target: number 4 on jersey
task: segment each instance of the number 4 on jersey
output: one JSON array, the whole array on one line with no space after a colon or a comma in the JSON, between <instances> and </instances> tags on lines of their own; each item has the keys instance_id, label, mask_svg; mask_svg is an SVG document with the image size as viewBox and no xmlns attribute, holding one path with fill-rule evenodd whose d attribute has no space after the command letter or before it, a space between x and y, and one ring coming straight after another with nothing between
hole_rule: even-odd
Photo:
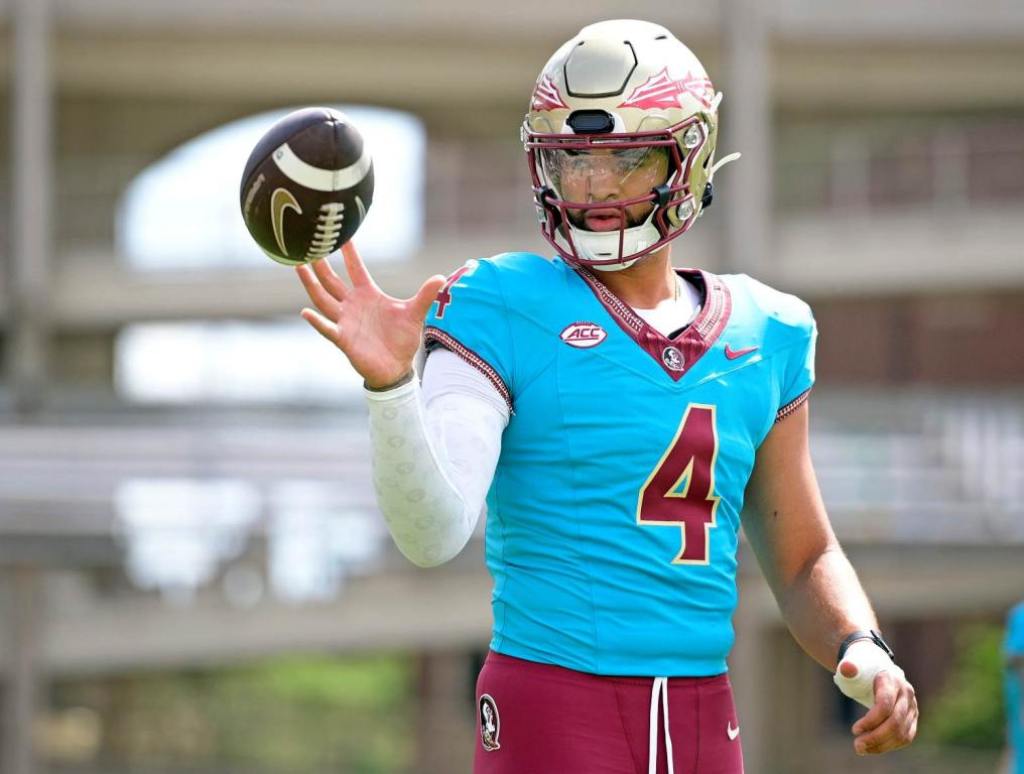
<instances>
[{"instance_id":1,"label":"number 4 on jersey","mask_svg":"<svg viewBox=\"0 0 1024 774\"><path fill-rule=\"evenodd\" d=\"M436 319L443 319L447 307L452 301L451 289L461 277L472 273L478 265L476 260L471 260L451 274L438 293L436 300L438 305L436 315Z\"/></svg>"},{"instance_id":2,"label":"number 4 on jersey","mask_svg":"<svg viewBox=\"0 0 1024 774\"><path fill-rule=\"evenodd\" d=\"M637 506L637 524L651 526L680 526L682 530L682 546L673 564L709 564L709 530L715 526L715 516L719 499L714 493L714 472L718 448L715 405L689 404L672 442L640 491Z\"/></svg>"}]
</instances>

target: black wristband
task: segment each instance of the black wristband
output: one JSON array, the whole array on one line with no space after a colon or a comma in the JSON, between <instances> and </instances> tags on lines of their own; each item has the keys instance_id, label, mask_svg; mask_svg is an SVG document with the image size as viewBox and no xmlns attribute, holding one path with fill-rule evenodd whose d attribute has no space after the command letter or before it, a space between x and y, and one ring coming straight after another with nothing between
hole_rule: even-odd
<instances>
[{"instance_id":1,"label":"black wristband","mask_svg":"<svg viewBox=\"0 0 1024 774\"><path fill-rule=\"evenodd\" d=\"M415 371L411 370L398 380L388 385L381 387L370 387L364 379L364 388L371 392L385 392L402 386L410 382L415 376Z\"/></svg>"},{"instance_id":2,"label":"black wristband","mask_svg":"<svg viewBox=\"0 0 1024 774\"><path fill-rule=\"evenodd\" d=\"M837 663L840 663L849 647L855 642L861 640L869 640L888 654L889 658L895 660L895 653L877 630L860 630L852 633L845 638L840 645L838 652Z\"/></svg>"}]
</instances>

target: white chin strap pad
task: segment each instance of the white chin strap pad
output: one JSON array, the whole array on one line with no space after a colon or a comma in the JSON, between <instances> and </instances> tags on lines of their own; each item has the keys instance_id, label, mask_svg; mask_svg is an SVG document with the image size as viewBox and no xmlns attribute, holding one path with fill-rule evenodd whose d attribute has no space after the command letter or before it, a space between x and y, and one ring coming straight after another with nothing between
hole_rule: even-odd
<instances>
[{"instance_id":1,"label":"white chin strap pad","mask_svg":"<svg viewBox=\"0 0 1024 774\"><path fill-rule=\"evenodd\" d=\"M594 271L609 272L613 272L622 270L631 267L638 259L632 259L623 262L611 264L592 265L588 267Z\"/></svg>"},{"instance_id":2,"label":"white chin strap pad","mask_svg":"<svg viewBox=\"0 0 1024 774\"><path fill-rule=\"evenodd\" d=\"M585 262L604 261L618 257L620 231L596 232L584 230L569 225L577 256ZM622 241L623 254L627 256L645 249L657 242L660 236L656 227L649 221L637 227L625 229ZM630 266L638 259L628 259L624 261L610 264L592 266L595 270L610 271L618 271Z\"/></svg>"},{"instance_id":3,"label":"white chin strap pad","mask_svg":"<svg viewBox=\"0 0 1024 774\"><path fill-rule=\"evenodd\" d=\"M857 676L849 678L842 675L838 667L832 680L843 694L868 708L874 706L874 682L877 675L886 670L902 678L905 672L892 661L886 652L869 640L858 640L851 644L840 663L853 663L857 669Z\"/></svg>"}]
</instances>

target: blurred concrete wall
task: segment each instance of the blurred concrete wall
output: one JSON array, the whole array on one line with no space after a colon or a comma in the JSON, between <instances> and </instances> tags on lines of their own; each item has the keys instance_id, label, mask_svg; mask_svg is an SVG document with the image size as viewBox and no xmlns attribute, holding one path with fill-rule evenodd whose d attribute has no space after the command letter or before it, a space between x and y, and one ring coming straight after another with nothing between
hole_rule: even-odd
<instances>
[{"instance_id":1,"label":"blurred concrete wall","mask_svg":"<svg viewBox=\"0 0 1024 774\"><path fill-rule=\"evenodd\" d=\"M1004 326L1019 323L1015 310L1024 282L1024 226L1018 215L1024 192L1024 83L1024 22L1018 5L993 2L978 5L780 2L756 5L735 0L720 5L639 3L629 13L666 23L701 56L724 93L721 151L744 150L743 162L723 171L709 216L677 247L677 262L748 272L810 298L823 321L822 374L833 379L975 381L980 371L999 381L1020 376L1019 360L985 347ZM8 133L19 82L52 102L52 123L41 143L52 150L50 208L43 216L53 272L36 306L45 306L49 364L61 381L97 380L109 363L109 336L129 320L225 313L207 278L194 278L187 310L168 299L147 311L135 300L153 283L126 273L114 251L115 207L128 182L149 164L201 132L272 107L336 101L390 106L412 111L424 121L429 135L426 246L387 281L396 292L406 291L432 271L448 271L469 256L517 247L546 250L536 232L517 132L530 86L550 51L585 22L622 12L608 2L580 11L528 3L515 9L457 2L413 8L398 2L360 8L344 3L147 2L63 0L44 3L51 79L42 86L19 76L12 57L1 61L0 182L0 231L11 250L11 160L21 154ZM299 292L268 275L251 279L258 302L237 313L259 316L296 309ZM866 328L913 342L895 353L862 351L857 358L841 358L864 339L846 324L853 309ZM0 32L13 50L17 2L0 6ZM956 320L938 311L966 295ZM732 56L761 39L756 60ZM978 359L950 357L949 349L972 352Z\"/></svg>"}]
</instances>

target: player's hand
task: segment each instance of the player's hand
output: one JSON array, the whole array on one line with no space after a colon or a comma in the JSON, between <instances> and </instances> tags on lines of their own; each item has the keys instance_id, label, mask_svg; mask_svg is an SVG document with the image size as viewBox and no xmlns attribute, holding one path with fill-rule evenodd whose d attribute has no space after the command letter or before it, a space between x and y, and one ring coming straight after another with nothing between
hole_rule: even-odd
<instances>
[{"instance_id":1,"label":"player's hand","mask_svg":"<svg viewBox=\"0 0 1024 774\"><path fill-rule=\"evenodd\" d=\"M903 673L880 648L867 640L851 644L836 672L834 680L843 693L869 707L869 711L852 726L855 752L860 755L885 753L909 745L917 734L918 707L914 689Z\"/></svg>"},{"instance_id":2,"label":"player's hand","mask_svg":"<svg viewBox=\"0 0 1024 774\"><path fill-rule=\"evenodd\" d=\"M413 359L421 340L424 318L445 281L444 276L436 275L427 280L413 297L403 300L388 296L376 285L351 241L341 247L350 285L334 272L326 258L295 268L316 310L304 307L301 317L343 352L369 387L379 389L398 382L412 370Z\"/></svg>"}]
</instances>

